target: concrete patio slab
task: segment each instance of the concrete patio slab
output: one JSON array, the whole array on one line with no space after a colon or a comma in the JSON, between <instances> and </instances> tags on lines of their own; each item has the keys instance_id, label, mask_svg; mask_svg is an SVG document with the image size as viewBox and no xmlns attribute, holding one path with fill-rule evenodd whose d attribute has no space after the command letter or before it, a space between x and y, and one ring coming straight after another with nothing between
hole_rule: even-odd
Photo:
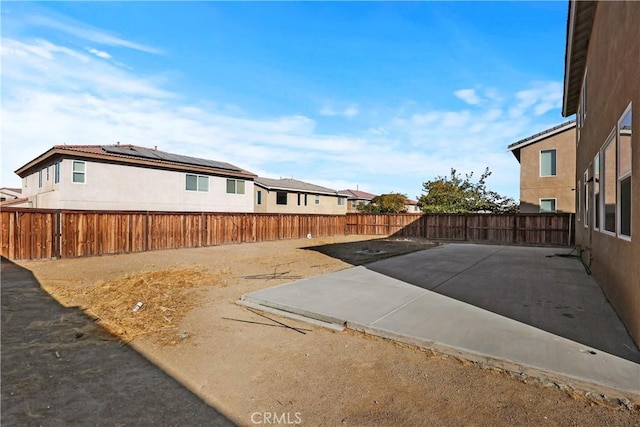
<instances>
[{"instance_id":1,"label":"concrete patio slab","mask_svg":"<svg viewBox=\"0 0 640 427\"><path fill-rule=\"evenodd\" d=\"M597 285L576 259L554 255L570 251L566 249L457 244L449 244L437 248L388 259L379 262L244 295L244 301L297 314L450 354L470 360L570 386L583 391L616 394L640 403L640 353Z\"/></svg>"}]
</instances>

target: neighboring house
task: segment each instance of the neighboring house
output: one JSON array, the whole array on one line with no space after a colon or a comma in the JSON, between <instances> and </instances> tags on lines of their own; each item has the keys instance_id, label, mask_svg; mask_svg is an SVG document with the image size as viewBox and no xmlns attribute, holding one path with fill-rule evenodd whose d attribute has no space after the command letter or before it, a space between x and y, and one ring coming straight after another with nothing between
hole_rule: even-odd
<instances>
[{"instance_id":1,"label":"neighboring house","mask_svg":"<svg viewBox=\"0 0 640 427\"><path fill-rule=\"evenodd\" d=\"M11 188L3 187L1 188L0 189L0 202L2 202L14 200L22 197L21 189L19 188Z\"/></svg>"},{"instance_id":2,"label":"neighboring house","mask_svg":"<svg viewBox=\"0 0 640 427\"><path fill-rule=\"evenodd\" d=\"M352 213L358 212L358 205L368 205L375 196L377 195L358 190L345 189L347 190L341 190L338 192L347 196L347 212Z\"/></svg>"},{"instance_id":3,"label":"neighboring house","mask_svg":"<svg viewBox=\"0 0 640 427\"><path fill-rule=\"evenodd\" d=\"M255 178L255 212L272 213L345 214L347 210L346 204L347 196L328 188L292 179L273 179L259 177Z\"/></svg>"},{"instance_id":4,"label":"neighboring house","mask_svg":"<svg viewBox=\"0 0 640 427\"><path fill-rule=\"evenodd\" d=\"M576 229L576 242L586 263L637 344L640 344L640 81L638 74L640 62L640 2L596 2L570 0L566 45L563 105L563 116L576 115L576 194L578 202Z\"/></svg>"},{"instance_id":5,"label":"neighboring house","mask_svg":"<svg viewBox=\"0 0 640 427\"><path fill-rule=\"evenodd\" d=\"M407 198L405 204L406 213L420 213L421 211L418 205L418 202Z\"/></svg>"},{"instance_id":6,"label":"neighboring house","mask_svg":"<svg viewBox=\"0 0 640 427\"><path fill-rule=\"evenodd\" d=\"M231 164L169 153L149 148L119 144L113 145L57 145L15 171L22 179L22 196L28 198L28 207L39 208L93 210L139 210L160 211L253 212L253 182L255 175Z\"/></svg>"},{"instance_id":7,"label":"neighboring house","mask_svg":"<svg viewBox=\"0 0 640 427\"><path fill-rule=\"evenodd\" d=\"M0 207L28 207L28 199L22 196L22 188L14 188L2 187L0 190Z\"/></svg>"},{"instance_id":8,"label":"neighboring house","mask_svg":"<svg viewBox=\"0 0 640 427\"><path fill-rule=\"evenodd\" d=\"M511 144L508 148L520 163L520 213L557 212L575 213L575 158L576 148L575 144L576 128L575 120L571 120Z\"/></svg>"}]
</instances>

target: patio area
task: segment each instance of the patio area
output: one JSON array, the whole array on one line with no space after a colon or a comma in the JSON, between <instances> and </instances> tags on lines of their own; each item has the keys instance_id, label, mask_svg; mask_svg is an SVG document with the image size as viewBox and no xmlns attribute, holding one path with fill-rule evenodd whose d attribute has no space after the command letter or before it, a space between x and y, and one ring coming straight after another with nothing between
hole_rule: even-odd
<instances>
[{"instance_id":1,"label":"patio area","mask_svg":"<svg viewBox=\"0 0 640 427\"><path fill-rule=\"evenodd\" d=\"M600 392L640 401L640 352L595 281L586 272L579 259L568 256L571 249L463 244L449 244L369 264L244 295L240 304L297 315L431 349L465 359L563 385L587 392Z\"/></svg>"}]
</instances>

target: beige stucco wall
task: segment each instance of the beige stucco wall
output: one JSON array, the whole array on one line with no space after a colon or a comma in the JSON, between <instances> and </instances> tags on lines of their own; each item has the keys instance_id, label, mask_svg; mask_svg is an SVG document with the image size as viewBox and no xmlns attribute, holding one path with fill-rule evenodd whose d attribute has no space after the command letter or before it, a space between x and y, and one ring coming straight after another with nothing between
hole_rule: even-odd
<instances>
[{"instance_id":1,"label":"beige stucco wall","mask_svg":"<svg viewBox=\"0 0 640 427\"><path fill-rule=\"evenodd\" d=\"M556 212L575 213L575 128L571 128L525 147L520 150L520 211L524 213L538 213L540 208L539 203L540 199L556 199ZM550 149L556 149L556 176L540 176L540 151Z\"/></svg>"},{"instance_id":2,"label":"beige stucco wall","mask_svg":"<svg viewBox=\"0 0 640 427\"><path fill-rule=\"evenodd\" d=\"M254 208L255 212L266 213L328 214L346 214L347 210L347 204L346 197L342 197L345 204L339 205L337 196L323 194L319 194L319 204L316 203L316 194L309 193L301 193L289 191L287 198L287 205L279 205L276 203L277 199L277 191L263 188L257 185L254 186L255 196L254 198L255 202ZM261 192L262 204L257 204L258 198L257 191ZM301 204L298 206L298 194L301 194ZM305 194L307 195L307 204L305 207Z\"/></svg>"},{"instance_id":3,"label":"beige stucco wall","mask_svg":"<svg viewBox=\"0 0 640 427\"><path fill-rule=\"evenodd\" d=\"M576 180L581 180L585 170L590 167L596 154L602 146L629 104L633 102L632 125L632 221L631 241L593 229L593 215L589 223L589 227L585 229L583 218L576 225L576 242L583 251L583 258L590 263L593 275L618 313L637 344L640 344L640 80L637 75L640 62L640 2L598 2L587 58L587 115L578 146ZM593 186L589 186L589 194L591 202Z\"/></svg>"},{"instance_id":4,"label":"beige stucco wall","mask_svg":"<svg viewBox=\"0 0 640 427\"><path fill-rule=\"evenodd\" d=\"M253 181L245 181L245 194L226 194L226 177L209 176L209 192L186 191L186 173L182 172L86 161L85 183L72 183L72 160L64 159L61 164L60 183L54 185L53 164L50 168L49 181L44 178L42 189L38 185L38 172L23 178L23 194L30 199L31 207L58 209L109 210L189 211L228 212L253 212Z\"/></svg>"}]
</instances>

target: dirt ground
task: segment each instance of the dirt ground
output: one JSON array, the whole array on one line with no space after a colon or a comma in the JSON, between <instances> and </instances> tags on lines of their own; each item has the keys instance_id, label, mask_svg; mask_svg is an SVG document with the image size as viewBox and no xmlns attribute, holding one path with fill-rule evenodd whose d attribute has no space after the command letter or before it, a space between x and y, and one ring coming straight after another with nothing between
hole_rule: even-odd
<instances>
[{"instance_id":1,"label":"dirt ground","mask_svg":"<svg viewBox=\"0 0 640 427\"><path fill-rule=\"evenodd\" d=\"M67 305L81 305L91 312L86 296L96 289L127 277L142 283L155 272L166 274L165 281L172 282L171 272L199 270L216 278L215 283L186 292L187 300L180 305L183 316L167 317L163 329L153 330L157 322L148 320L150 331L129 335L131 345L238 425L274 424L382 426L389 425L472 425L640 426L640 411L540 384L533 379L520 378L426 351L349 331L337 332L272 315L267 316L287 325L302 329L304 334L277 324L235 303L242 294L308 277L320 275L394 255L432 247L433 243L412 239L376 239L364 236L335 237L150 252L145 253L50 261L22 262L52 295ZM166 306L163 317L175 308ZM152 308L150 303L139 312ZM95 310L90 315L101 317Z\"/></svg>"}]
</instances>

